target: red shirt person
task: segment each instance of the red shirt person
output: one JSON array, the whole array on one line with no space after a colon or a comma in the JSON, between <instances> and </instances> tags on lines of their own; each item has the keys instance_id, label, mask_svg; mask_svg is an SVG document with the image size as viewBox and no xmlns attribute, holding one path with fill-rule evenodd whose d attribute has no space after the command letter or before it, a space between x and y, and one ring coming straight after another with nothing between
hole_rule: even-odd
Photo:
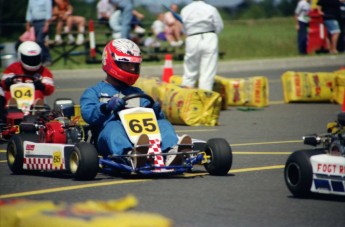
<instances>
[{"instance_id":1,"label":"red shirt person","mask_svg":"<svg viewBox=\"0 0 345 227\"><path fill-rule=\"evenodd\" d=\"M32 41L24 41L18 48L18 57L19 61L14 63L10 65L4 70L3 75L1 80L1 84L5 94L6 102L11 99L10 86L13 84L21 82L28 83L33 83L35 87L35 100L40 99L44 99L45 96L49 96L53 93L55 89L53 76L50 70L42 65L42 51L39 45Z\"/></svg>"}]
</instances>

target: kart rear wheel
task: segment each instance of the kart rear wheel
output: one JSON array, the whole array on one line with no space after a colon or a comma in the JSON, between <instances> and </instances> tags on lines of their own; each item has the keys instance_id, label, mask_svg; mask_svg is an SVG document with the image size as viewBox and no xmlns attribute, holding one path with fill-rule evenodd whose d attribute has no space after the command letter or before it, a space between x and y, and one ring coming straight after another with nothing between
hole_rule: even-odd
<instances>
[{"instance_id":1,"label":"kart rear wheel","mask_svg":"<svg viewBox=\"0 0 345 227\"><path fill-rule=\"evenodd\" d=\"M313 150L301 150L293 152L288 158L285 165L284 174L285 183L292 194L297 197L307 197L311 194L312 178L313 173L312 170L312 166L310 161L310 157L314 155L322 154L326 153L324 149L315 149Z\"/></svg>"},{"instance_id":2,"label":"kart rear wheel","mask_svg":"<svg viewBox=\"0 0 345 227\"><path fill-rule=\"evenodd\" d=\"M7 157L7 163L11 171L15 174L20 174L24 173L23 167L24 157L24 153L23 142L25 141L38 142L38 136L35 134L27 133L29 134L20 134L12 136L9 142L8 142L6 155Z\"/></svg>"},{"instance_id":3,"label":"kart rear wheel","mask_svg":"<svg viewBox=\"0 0 345 227\"><path fill-rule=\"evenodd\" d=\"M229 144L225 139L219 138L215 138L207 141L205 148L205 150L206 154L209 158L208 162L204 164L205 169L207 170L209 174L214 175L227 175L227 174L231 168L232 164L232 150Z\"/></svg>"},{"instance_id":4,"label":"kart rear wheel","mask_svg":"<svg viewBox=\"0 0 345 227\"><path fill-rule=\"evenodd\" d=\"M69 168L71 172L74 176L76 180L90 180L94 179L97 174L98 170L98 154L96 148L91 144L83 142L81 142L76 145L73 149L70 155L69 160Z\"/></svg>"}]
</instances>

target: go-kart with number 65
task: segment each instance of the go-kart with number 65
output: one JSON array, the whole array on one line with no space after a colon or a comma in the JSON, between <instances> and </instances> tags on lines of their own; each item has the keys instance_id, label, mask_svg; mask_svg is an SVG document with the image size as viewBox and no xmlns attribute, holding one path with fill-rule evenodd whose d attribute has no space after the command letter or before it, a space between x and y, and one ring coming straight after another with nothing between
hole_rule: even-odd
<instances>
[{"instance_id":1,"label":"go-kart with number 65","mask_svg":"<svg viewBox=\"0 0 345 227\"><path fill-rule=\"evenodd\" d=\"M286 162L284 173L284 177L287 187L294 196L299 197L307 197L315 193L338 195L345 196L345 113L340 113L336 122L327 123L327 133L318 135L316 134L305 136L303 138L305 144L315 146L322 145L322 148L303 150L296 151L289 156Z\"/></svg>"},{"instance_id":2,"label":"go-kart with number 65","mask_svg":"<svg viewBox=\"0 0 345 227\"><path fill-rule=\"evenodd\" d=\"M70 111L74 107L71 102L60 100L56 106L60 107L62 115L51 117L55 114L50 114L50 118L31 125L23 127L22 133L12 137L7 148L7 158L8 164L13 173L17 174L32 170L51 171L62 171L71 173L77 180L92 180L100 170L106 173L121 173L151 175L166 174L179 174L192 171L194 165L202 164L210 175L225 175L230 171L232 164L232 152L231 147L225 139L215 138L205 141L191 138L191 143L185 143L182 137L176 151L163 153L160 148L161 137L155 114L152 108L154 101L150 96L142 94L132 94L123 98L126 103L131 99L138 98L148 99L151 104L147 107L138 107L128 108L118 112L119 117L126 132L133 145L132 150L125 154L101 156L102 152L96 149L97 145L93 141L97 141L96 135L91 132L91 136L88 136L88 125L79 124L80 116L75 118L71 115L79 115Z\"/></svg>"}]
</instances>

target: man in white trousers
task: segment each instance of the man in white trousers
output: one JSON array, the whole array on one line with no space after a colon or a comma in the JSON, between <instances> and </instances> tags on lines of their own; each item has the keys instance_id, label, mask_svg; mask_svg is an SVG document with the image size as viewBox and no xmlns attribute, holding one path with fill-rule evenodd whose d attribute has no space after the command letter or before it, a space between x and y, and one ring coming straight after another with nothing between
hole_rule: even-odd
<instances>
[{"instance_id":1,"label":"man in white trousers","mask_svg":"<svg viewBox=\"0 0 345 227\"><path fill-rule=\"evenodd\" d=\"M186 36L186 47L184 59L184 72L182 85L188 87L195 87L198 77L198 86L200 89L213 91L214 78L216 74L218 61L218 36L217 34L221 32L224 26L223 21L217 9L201 0L195 0L187 5L181 10L181 14Z\"/></svg>"}]
</instances>

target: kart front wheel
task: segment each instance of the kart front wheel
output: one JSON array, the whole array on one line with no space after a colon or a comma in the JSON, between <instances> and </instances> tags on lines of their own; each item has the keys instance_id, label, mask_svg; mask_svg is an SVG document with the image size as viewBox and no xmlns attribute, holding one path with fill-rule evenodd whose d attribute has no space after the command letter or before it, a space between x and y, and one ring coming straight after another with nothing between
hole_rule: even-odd
<instances>
[{"instance_id":1,"label":"kart front wheel","mask_svg":"<svg viewBox=\"0 0 345 227\"><path fill-rule=\"evenodd\" d=\"M207 141L205 148L205 152L207 157L207 163L204 164L205 169L207 170L209 174L214 175L227 175L227 174L231 168L232 164L232 150L228 142L224 139L218 138L214 138L216 139L211 139Z\"/></svg>"},{"instance_id":2,"label":"kart front wheel","mask_svg":"<svg viewBox=\"0 0 345 227\"><path fill-rule=\"evenodd\" d=\"M98 154L96 148L91 144L82 142L80 143L79 143L73 148L69 157L69 168L71 172L74 176L76 180L90 180L94 179L97 174L98 170Z\"/></svg>"},{"instance_id":3,"label":"kart front wheel","mask_svg":"<svg viewBox=\"0 0 345 227\"><path fill-rule=\"evenodd\" d=\"M24 150L23 145L24 141L38 142L38 136L35 134L27 133L29 134L21 134L13 135L8 143L7 148L6 157L7 155L7 163L11 171L15 174L21 174L25 171L23 170L24 154Z\"/></svg>"},{"instance_id":4,"label":"kart front wheel","mask_svg":"<svg viewBox=\"0 0 345 227\"><path fill-rule=\"evenodd\" d=\"M313 173L311 164L310 159L311 156L325 153L324 149L316 149L312 150L301 150L293 152L288 158L285 165L284 174L285 183L292 194L297 197L306 197L311 194L312 178Z\"/></svg>"}]
</instances>

